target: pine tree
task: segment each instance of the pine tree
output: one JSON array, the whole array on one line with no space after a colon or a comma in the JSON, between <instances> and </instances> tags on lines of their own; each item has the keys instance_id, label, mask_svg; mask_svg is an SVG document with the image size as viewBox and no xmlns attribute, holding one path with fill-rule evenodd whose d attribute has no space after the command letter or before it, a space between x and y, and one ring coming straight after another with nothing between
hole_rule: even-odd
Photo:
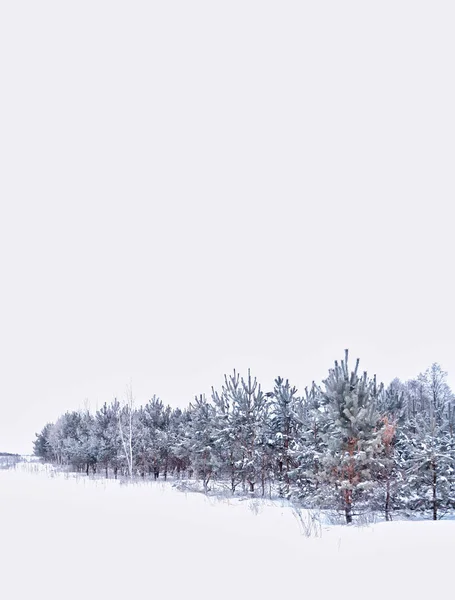
<instances>
[{"instance_id":1,"label":"pine tree","mask_svg":"<svg viewBox=\"0 0 455 600\"><path fill-rule=\"evenodd\" d=\"M300 399L297 396L297 388L291 386L288 380L284 381L280 376L275 380L275 384L273 392L267 394L271 401L270 428L270 434L273 450L274 462L276 466L276 474L279 484L279 495L289 496L290 490L290 473L293 468L293 459L295 451L295 444L298 430L297 407Z\"/></svg>"},{"instance_id":2,"label":"pine tree","mask_svg":"<svg viewBox=\"0 0 455 600\"><path fill-rule=\"evenodd\" d=\"M327 451L323 458L320 473L326 485L330 486L335 493L336 504L343 509L347 524L352 523L354 506L367 496L375 486L377 472L379 465L378 457L382 450L382 434L379 414L377 410L377 398L380 390L376 383L376 378L369 379L366 372L359 378L358 373L359 360L357 360L355 369L350 374L348 366L348 350L340 366L336 361L334 369L329 370L329 377L325 380L322 395L330 425L325 435Z\"/></svg>"},{"instance_id":3,"label":"pine tree","mask_svg":"<svg viewBox=\"0 0 455 600\"><path fill-rule=\"evenodd\" d=\"M55 458L50 441L49 437L52 429L55 426L51 423L47 423L44 427L41 432L36 434L36 438L33 443L34 447L34 455L40 458L45 461L51 461L55 460Z\"/></svg>"},{"instance_id":4,"label":"pine tree","mask_svg":"<svg viewBox=\"0 0 455 600\"><path fill-rule=\"evenodd\" d=\"M327 451L327 445L330 438L330 423L326 408L323 404L323 398L321 389L313 383L309 391L305 387L305 395L297 405L296 416L298 424L298 430L294 444L295 448L293 452L295 467L290 474L293 485L294 495L308 507L315 506L322 502L325 490L323 486L324 480L323 461Z\"/></svg>"},{"instance_id":5,"label":"pine tree","mask_svg":"<svg viewBox=\"0 0 455 600\"><path fill-rule=\"evenodd\" d=\"M179 479L183 473L187 472L190 467L191 462L190 455L189 446L187 442L189 438L189 428L191 420L190 412L188 408L182 410L178 408L171 412L169 423L169 430L168 441L170 457L170 461Z\"/></svg>"},{"instance_id":6,"label":"pine tree","mask_svg":"<svg viewBox=\"0 0 455 600\"><path fill-rule=\"evenodd\" d=\"M85 465L86 474L89 474L90 467L94 473L96 473L97 459L97 450L96 437L94 433L94 425L95 421L93 415L88 410L80 411L80 417L77 435L79 444L78 449L78 461Z\"/></svg>"},{"instance_id":7,"label":"pine tree","mask_svg":"<svg viewBox=\"0 0 455 600\"><path fill-rule=\"evenodd\" d=\"M243 389L241 384L240 377L234 369L233 375L229 376L225 375L221 393L217 392L212 386L212 400L216 409L215 428L216 440L221 453L223 463L225 466L230 483L231 491L234 494L238 485L244 480L244 473L243 469L244 459L244 453L240 435L241 426L239 420L239 412L236 407L242 404L242 399Z\"/></svg>"},{"instance_id":8,"label":"pine tree","mask_svg":"<svg viewBox=\"0 0 455 600\"><path fill-rule=\"evenodd\" d=\"M378 397L378 410L381 416L382 430L381 436L382 440L382 451L379 456L379 468L377 472L378 485L376 490L375 509L383 510L387 521L391 520L392 510L401 507L399 499L399 493L402 482L402 475L399 465L399 440L405 425L405 404L404 385L398 380L394 380Z\"/></svg>"},{"instance_id":9,"label":"pine tree","mask_svg":"<svg viewBox=\"0 0 455 600\"><path fill-rule=\"evenodd\" d=\"M104 467L106 477L109 477L109 468L113 469L115 478L117 478L118 470L120 463L120 458L122 453L121 444L117 423L117 414L119 410L119 406L117 402L109 404L105 403L95 414L94 431L94 435L96 442L98 461Z\"/></svg>"},{"instance_id":10,"label":"pine tree","mask_svg":"<svg viewBox=\"0 0 455 600\"><path fill-rule=\"evenodd\" d=\"M137 429L135 439L135 457L136 465L139 469L142 476L153 471L154 478L158 479L160 471L162 467L162 443L160 435L160 431L164 428L165 419L166 419L164 406L161 400L154 395L149 402L138 410L136 419L137 425Z\"/></svg>"},{"instance_id":11,"label":"pine tree","mask_svg":"<svg viewBox=\"0 0 455 600\"><path fill-rule=\"evenodd\" d=\"M401 466L407 472L402 491L409 510L430 510L433 520L437 520L441 512L455 507L455 494L454 469L455 459L453 437L453 395L446 382L446 374L436 362L424 373L407 384L408 404L410 408L410 418L400 443Z\"/></svg>"},{"instance_id":12,"label":"pine tree","mask_svg":"<svg viewBox=\"0 0 455 600\"><path fill-rule=\"evenodd\" d=\"M249 369L247 379L240 378L241 389L233 406L233 414L234 430L240 443L242 481L248 484L249 492L253 495L257 483L260 479L262 467L261 452L263 441L264 421L266 417L268 400L256 379L252 377Z\"/></svg>"},{"instance_id":13,"label":"pine tree","mask_svg":"<svg viewBox=\"0 0 455 600\"><path fill-rule=\"evenodd\" d=\"M220 466L220 454L216 446L215 417L215 407L207 402L206 397L202 396L196 397L194 403L190 405L191 421L191 425L188 434L191 463L198 477L202 480L205 493L207 493L210 480L215 477Z\"/></svg>"}]
</instances>

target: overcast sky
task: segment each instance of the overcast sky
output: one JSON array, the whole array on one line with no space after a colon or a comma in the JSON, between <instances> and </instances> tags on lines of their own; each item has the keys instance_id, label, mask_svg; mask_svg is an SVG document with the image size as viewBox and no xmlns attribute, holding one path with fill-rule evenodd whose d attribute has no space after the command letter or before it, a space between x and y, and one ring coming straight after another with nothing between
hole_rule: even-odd
<instances>
[{"instance_id":1,"label":"overcast sky","mask_svg":"<svg viewBox=\"0 0 455 600\"><path fill-rule=\"evenodd\" d=\"M267 389L279 374L301 387L321 380L346 347L365 369L387 383L394 377L410 378L438 360L455 384L454 255L455 82L454 2L325 2L321 1L91 2L2 2L0 8L0 203L0 410L0 450L30 452L35 432L66 410L122 398L130 380L138 405L156 394L165 402L179 407L222 383L224 372L251 368Z\"/></svg>"}]
</instances>

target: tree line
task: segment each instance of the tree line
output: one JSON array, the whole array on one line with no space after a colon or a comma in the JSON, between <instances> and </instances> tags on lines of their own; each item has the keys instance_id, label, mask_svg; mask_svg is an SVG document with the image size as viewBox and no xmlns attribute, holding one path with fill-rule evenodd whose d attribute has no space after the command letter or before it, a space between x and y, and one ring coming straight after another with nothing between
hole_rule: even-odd
<instances>
[{"instance_id":1,"label":"tree line","mask_svg":"<svg viewBox=\"0 0 455 600\"><path fill-rule=\"evenodd\" d=\"M14 454L6 452L0 452L0 470L3 469L8 469L15 466L17 463L21 461L21 456L17 454Z\"/></svg>"},{"instance_id":2,"label":"tree line","mask_svg":"<svg viewBox=\"0 0 455 600\"><path fill-rule=\"evenodd\" d=\"M343 511L347 524L364 511L381 511L389 521L394 512L429 512L435 521L455 507L455 398L447 383L447 375L437 363L413 379L405 382L395 379L386 387L359 370L359 359L350 371L347 350L344 359L336 362L321 386L314 383L301 394L288 381L278 376L271 391L265 392L249 371L245 378L236 372L226 377L220 390L212 389L211 397L199 396L183 410L166 406L155 396L143 406L135 407L130 388L125 401L106 403L93 414L88 410L66 412L53 423L47 423L34 442L34 454L45 460L89 473L103 471L107 477L127 476L193 478L200 480L206 493L213 479L226 482L233 494L240 490L251 494L266 495L273 489L281 496L291 498L308 507Z\"/></svg>"}]
</instances>

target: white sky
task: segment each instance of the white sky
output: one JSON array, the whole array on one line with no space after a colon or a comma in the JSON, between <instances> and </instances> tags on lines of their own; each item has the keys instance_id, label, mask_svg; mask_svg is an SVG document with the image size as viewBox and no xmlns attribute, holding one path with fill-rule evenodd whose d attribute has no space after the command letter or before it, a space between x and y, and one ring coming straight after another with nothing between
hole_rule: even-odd
<instances>
[{"instance_id":1,"label":"white sky","mask_svg":"<svg viewBox=\"0 0 455 600\"><path fill-rule=\"evenodd\" d=\"M455 101L453 69L455 12L453 2L247 2L96 2L83 2L2 2L0 6L0 264L0 451L30 451L35 432L64 411L122 396L131 378L138 405L156 393L168 404L184 406L196 395L222 383L224 371L252 369L266 387L280 374L300 387L322 379L346 346L362 365L383 380L412 377L437 360L455 383L453 236Z\"/></svg>"}]
</instances>

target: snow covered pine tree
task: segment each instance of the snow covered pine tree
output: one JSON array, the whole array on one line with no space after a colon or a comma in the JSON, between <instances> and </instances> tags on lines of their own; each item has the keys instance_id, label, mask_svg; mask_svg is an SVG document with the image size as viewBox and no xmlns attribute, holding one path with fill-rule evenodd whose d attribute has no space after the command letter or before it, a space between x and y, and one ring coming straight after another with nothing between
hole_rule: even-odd
<instances>
[{"instance_id":1,"label":"snow covered pine tree","mask_svg":"<svg viewBox=\"0 0 455 600\"><path fill-rule=\"evenodd\" d=\"M366 371L361 378L358 374L359 359L353 372L349 373L348 364L348 350L345 350L345 359L340 366L336 360L334 369L329 370L329 376L324 382L325 389L322 390L322 397L329 424L325 432L327 450L322 458L320 476L325 483L325 491L329 493L325 500L332 498L335 502L335 508L343 509L347 525L353 522L353 506L367 497L376 485L375 473L380 469L379 457L382 452L382 423L376 406L378 395L382 388L378 388L375 377L369 380Z\"/></svg>"}]
</instances>

